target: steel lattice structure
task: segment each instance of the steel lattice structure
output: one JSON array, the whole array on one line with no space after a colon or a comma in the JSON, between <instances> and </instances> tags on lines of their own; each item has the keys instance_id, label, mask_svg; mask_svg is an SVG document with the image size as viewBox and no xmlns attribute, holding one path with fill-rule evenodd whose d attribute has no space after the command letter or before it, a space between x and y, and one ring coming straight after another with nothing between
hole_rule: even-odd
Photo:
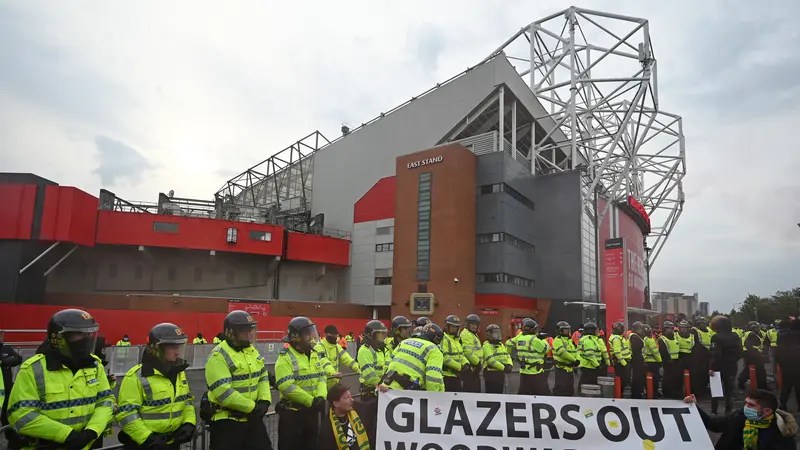
<instances>
[{"instance_id":1,"label":"steel lattice structure","mask_svg":"<svg viewBox=\"0 0 800 450\"><path fill-rule=\"evenodd\" d=\"M503 54L513 64L566 137L554 145L570 157L565 161L552 160L553 130L549 130L544 138L536 136L535 167L557 170L583 169L585 173L585 207L594 209L594 196L589 193L597 192L613 200L625 201L630 194L643 204L651 219L649 262L652 266L682 213L684 198L682 180L685 174L685 147L681 116L660 110L657 83L657 65L650 37L648 20L571 7L565 10L536 21L524 27L486 58L484 62ZM607 209L598 213L598 224L607 213Z\"/></svg>"}]
</instances>

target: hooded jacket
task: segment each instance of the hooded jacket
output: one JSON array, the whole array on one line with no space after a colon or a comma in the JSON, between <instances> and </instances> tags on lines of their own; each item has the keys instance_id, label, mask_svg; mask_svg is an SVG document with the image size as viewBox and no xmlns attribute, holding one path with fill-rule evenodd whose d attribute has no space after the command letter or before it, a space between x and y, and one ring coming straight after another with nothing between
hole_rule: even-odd
<instances>
[{"instance_id":1,"label":"hooded jacket","mask_svg":"<svg viewBox=\"0 0 800 450\"><path fill-rule=\"evenodd\" d=\"M716 324L716 333L711 339L711 346L710 351L711 355L710 368L714 371L720 371L728 373L736 373L738 364L742 351L742 346L741 339L732 330L732 326L730 320L726 318L721 318Z\"/></svg>"},{"instance_id":2,"label":"hooded jacket","mask_svg":"<svg viewBox=\"0 0 800 450\"><path fill-rule=\"evenodd\" d=\"M715 450L743 450L743 431L746 419L742 410L737 411L728 416L722 416L712 417L698 407L698 409L707 431L722 433L715 446ZM798 430L797 422L792 414L781 410L776 410L775 419L769 427L759 431L758 442L758 450L796 450L795 436Z\"/></svg>"}]
</instances>

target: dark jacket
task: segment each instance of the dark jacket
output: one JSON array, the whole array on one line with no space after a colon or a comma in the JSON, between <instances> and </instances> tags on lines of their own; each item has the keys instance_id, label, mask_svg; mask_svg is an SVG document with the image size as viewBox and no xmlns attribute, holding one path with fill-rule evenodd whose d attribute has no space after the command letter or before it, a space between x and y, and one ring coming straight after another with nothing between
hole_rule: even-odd
<instances>
[{"instance_id":1,"label":"dark jacket","mask_svg":"<svg viewBox=\"0 0 800 450\"><path fill-rule=\"evenodd\" d=\"M742 343L740 337L731 331L721 331L711 337L711 346L710 350L711 354L710 366L711 370L733 373L737 372L737 367L742 351Z\"/></svg>"},{"instance_id":2,"label":"dark jacket","mask_svg":"<svg viewBox=\"0 0 800 450\"><path fill-rule=\"evenodd\" d=\"M377 400L368 402L354 401L354 409L359 416L366 429L370 445L370 449L376 449L375 443L377 424ZM339 450L329 418L328 411L326 411L321 420L319 434L319 443L318 450Z\"/></svg>"},{"instance_id":3,"label":"dark jacket","mask_svg":"<svg viewBox=\"0 0 800 450\"><path fill-rule=\"evenodd\" d=\"M728 416L722 416L712 417L699 408L698 409L707 431L722 433L715 446L715 450L738 450L743 449L743 431L746 419L744 413L740 410ZM776 420L767 428L759 430L758 443L759 450L796 450L796 443L794 437L797 432L797 424L792 414L779 410L775 414Z\"/></svg>"},{"instance_id":4,"label":"dark jacket","mask_svg":"<svg viewBox=\"0 0 800 450\"><path fill-rule=\"evenodd\" d=\"M3 425L7 425L7 408L12 386L12 368L19 366L22 362L21 356L11 347L0 342L0 374L3 378L6 393L0 414L0 421Z\"/></svg>"},{"instance_id":5,"label":"dark jacket","mask_svg":"<svg viewBox=\"0 0 800 450\"><path fill-rule=\"evenodd\" d=\"M794 374L800 372L797 361L800 359L800 330L786 330L781 332L779 337L775 355L777 364L780 364L782 370L785 374L790 372Z\"/></svg>"}]
</instances>

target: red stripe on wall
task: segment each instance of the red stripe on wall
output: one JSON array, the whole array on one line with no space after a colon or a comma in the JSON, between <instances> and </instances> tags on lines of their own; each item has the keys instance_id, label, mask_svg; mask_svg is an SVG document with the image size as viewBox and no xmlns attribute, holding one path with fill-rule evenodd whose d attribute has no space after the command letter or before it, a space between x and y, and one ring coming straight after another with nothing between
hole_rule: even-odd
<instances>
[{"instance_id":1,"label":"red stripe on wall","mask_svg":"<svg viewBox=\"0 0 800 450\"><path fill-rule=\"evenodd\" d=\"M54 186L47 186L41 222L40 240L72 242L81 245L90 247L94 246L97 215L98 199L93 196L74 187Z\"/></svg>"},{"instance_id":2,"label":"red stripe on wall","mask_svg":"<svg viewBox=\"0 0 800 450\"><path fill-rule=\"evenodd\" d=\"M350 241L348 240L319 235L315 235L293 232L288 232L286 258L289 260L315 262L340 266L350 266Z\"/></svg>"},{"instance_id":3,"label":"red stripe on wall","mask_svg":"<svg viewBox=\"0 0 800 450\"><path fill-rule=\"evenodd\" d=\"M379 220L393 218L395 214L396 188L395 176L389 176L381 179L354 204L354 223L359 223Z\"/></svg>"},{"instance_id":4,"label":"red stripe on wall","mask_svg":"<svg viewBox=\"0 0 800 450\"><path fill-rule=\"evenodd\" d=\"M475 304L476 308L509 308L535 310L537 309L537 299L505 294L475 294Z\"/></svg>"}]
</instances>

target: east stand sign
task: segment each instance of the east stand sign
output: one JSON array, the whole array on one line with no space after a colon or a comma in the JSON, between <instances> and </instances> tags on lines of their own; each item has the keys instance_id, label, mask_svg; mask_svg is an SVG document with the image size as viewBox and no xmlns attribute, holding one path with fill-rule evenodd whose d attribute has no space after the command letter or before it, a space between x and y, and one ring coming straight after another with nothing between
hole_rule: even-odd
<instances>
[{"instance_id":1,"label":"east stand sign","mask_svg":"<svg viewBox=\"0 0 800 450\"><path fill-rule=\"evenodd\" d=\"M641 400L619 400L573 397L551 397L415 391L391 391L379 394L377 439L376 448L382 450L590 450L596 449L634 450L693 450L714 449L695 406L672 400L647 401Z\"/></svg>"}]
</instances>

